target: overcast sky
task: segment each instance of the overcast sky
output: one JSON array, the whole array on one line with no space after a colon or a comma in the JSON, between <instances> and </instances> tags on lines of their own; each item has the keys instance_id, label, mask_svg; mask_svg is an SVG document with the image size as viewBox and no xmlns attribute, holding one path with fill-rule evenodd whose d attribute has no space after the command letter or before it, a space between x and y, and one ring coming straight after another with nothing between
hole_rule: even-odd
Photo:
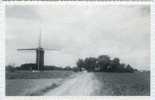
<instances>
[{"instance_id":1,"label":"overcast sky","mask_svg":"<svg viewBox=\"0 0 155 100\"><path fill-rule=\"evenodd\" d=\"M45 65L53 65L68 66L66 65L74 66L79 58L83 58L91 56L96 57L103 54L111 56L111 58L115 57L119 57L122 62L130 64L135 68L142 69L150 69L150 10L148 5L131 5L133 6L121 5L117 6L111 5L97 5L99 6L91 5L49 5L32 6L16 5L7 5L6 8L6 64L14 64L19 65L25 63L31 63L35 62L35 51L18 51L15 49L22 48L33 48L38 46L38 38L40 27L40 22L41 20L42 38L42 46L46 49L51 49L56 48L61 50L57 51L45 51Z\"/></svg>"}]
</instances>

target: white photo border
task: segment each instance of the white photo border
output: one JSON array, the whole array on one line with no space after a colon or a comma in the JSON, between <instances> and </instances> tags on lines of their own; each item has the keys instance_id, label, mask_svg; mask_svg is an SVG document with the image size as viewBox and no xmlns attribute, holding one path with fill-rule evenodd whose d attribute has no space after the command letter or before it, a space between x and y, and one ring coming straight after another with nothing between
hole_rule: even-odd
<instances>
[{"instance_id":1,"label":"white photo border","mask_svg":"<svg viewBox=\"0 0 155 100\"><path fill-rule=\"evenodd\" d=\"M155 100L155 61L155 3L154 3L151 1L145 2L147 1L142 2L136 1L138 2L127 1L105 2L95 1L91 2L83 1L82 2L78 1L58 1L54 2L44 1L5 1L7 2L1 1L0 6L0 72L0 99L7 100L150 100L151 98L150 96L46 96L24 96L17 97L19 96L14 97L10 96L6 97L5 94L5 6L8 5L71 5L69 4L74 5L111 5L150 5L151 9L151 23L150 21L151 27L151 80L150 78L151 83L150 87L151 91L150 92L153 100ZM154 99L153 98L154 95Z\"/></svg>"}]
</instances>

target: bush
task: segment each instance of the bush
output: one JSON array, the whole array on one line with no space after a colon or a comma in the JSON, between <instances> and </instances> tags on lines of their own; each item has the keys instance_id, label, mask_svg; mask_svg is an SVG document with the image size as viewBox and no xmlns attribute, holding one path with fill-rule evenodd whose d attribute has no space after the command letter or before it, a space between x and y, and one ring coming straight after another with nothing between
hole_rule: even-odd
<instances>
[{"instance_id":1,"label":"bush","mask_svg":"<svg viewBox=\"0 0 155 100\"><path fill-rule=\"evenodd\" d=\"M6 71L13 72L16 70L15 66L11 65L7 65L6 67Z\"/></svg>"}]
</instances>

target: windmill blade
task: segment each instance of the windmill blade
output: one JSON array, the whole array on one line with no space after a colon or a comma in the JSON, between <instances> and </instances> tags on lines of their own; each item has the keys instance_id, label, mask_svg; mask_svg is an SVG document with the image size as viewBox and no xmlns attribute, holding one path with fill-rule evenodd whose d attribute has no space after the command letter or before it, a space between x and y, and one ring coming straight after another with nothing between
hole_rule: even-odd
<instances>
[{"instance_id":1,"label":"windmill blade","mask_svg":"<svg viewBox=\"0 0 155 100\"><path fill-rule=\"evenodd\" d=\"M60 49L46 49L44 50L51 51L60 51Z\"/></svg>"},{"instance_id":2,"label":"windmill blade","mask_svg":"<svg viewBox=\"0 0 155 100\"><path fill-rule=\"evenodd\" d=\"M36 48L30 48L26 49L17 49L18 51L29 50L36 50Z\"/></svg>"}]
</instances>

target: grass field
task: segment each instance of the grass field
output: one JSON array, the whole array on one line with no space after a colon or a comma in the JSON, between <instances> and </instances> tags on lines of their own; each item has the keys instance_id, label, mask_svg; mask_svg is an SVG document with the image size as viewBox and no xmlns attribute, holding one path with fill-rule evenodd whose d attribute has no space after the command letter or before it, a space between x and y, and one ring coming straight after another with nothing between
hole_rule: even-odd
<instances>
[{"instance_id":1,"label":"grass field","mask_svg":"<svg viewBox=\"0 0 155 100\"><path fill-rule=\"evenodd\" d=\"M75 72L69 71L53 71L39 72L23 71L18 71L16 72L12 72L6 73L6 96L22 96L29 95L27 96L33 95L41 95L51 89L55 88L60 85L61 85L63 81L74 73Z\"/></svg>"},{"instance_id":2,"label":"grass field","mask_svg":"<svg viewBox=\"0 0 155 100\"><path fill-rule=\"evenodd\" d=\"M44 89L50 88L51 89L57 87L62 80L60 79L12 79L10 80L6 80L6 95L9 96L22 96L29 95L27 96L32 95L41 95L42 92L46 91L48 91Z\"/></svg>"},{"instance_id":3,"label":"grass field","mask_svg":"<svg viewBox=\"0 0 155 100\"><path fill-rule=\"evenodd\" d=\"M6 72L6 79L42 79L57 78L64 78L68 76L69 76L75 72L71 71L59 71L56 70L52 71L45 71L39 72L25 71L20 71L10 72Z\"/></svg>"},{"instance_id":4,"label":"grass field","mask_svg":"<svg viewBox=\"0 0 155 100\"><path fill-rule=\"evenodd\" d=\"M135 95L136 96L149 96L150 94L150 72L143 72L127 73L103 73L97 72L95 73L94 73L96 77L100 82L101 84L101 88L99 92L98 91L99 95L107 94L105 95L109 96L113 96L113 95L117 96L124 95L124 96L126 95L131 96Z\"/></svg>"}]
</instances>

